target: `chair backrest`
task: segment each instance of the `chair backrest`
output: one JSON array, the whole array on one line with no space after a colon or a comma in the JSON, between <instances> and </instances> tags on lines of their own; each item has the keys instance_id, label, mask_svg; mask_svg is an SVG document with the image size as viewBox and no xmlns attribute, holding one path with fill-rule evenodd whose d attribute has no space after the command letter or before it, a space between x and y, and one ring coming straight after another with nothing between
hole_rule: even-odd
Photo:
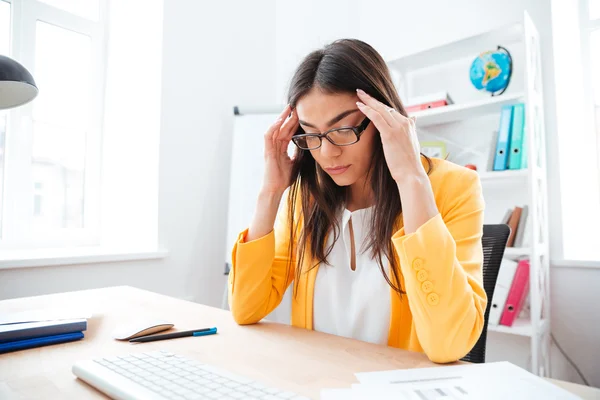
<instances>
[{"instance_id":1,"label":"chair backrest","mask_svg":"<svg viewBox=\"0 0 600 400\"><path fill-rule=\"evenodd\" d=\"M510 232L509 226L504 224L497 224L493 225L484 225L483 230L482 244L484 260L483 261L483 282L488 301L484 315L484 326L480 337L470 352L460 360L475 363L485 363L485 358L488 320L495 287L506 245Z\"/></svg>"}]
</instances>

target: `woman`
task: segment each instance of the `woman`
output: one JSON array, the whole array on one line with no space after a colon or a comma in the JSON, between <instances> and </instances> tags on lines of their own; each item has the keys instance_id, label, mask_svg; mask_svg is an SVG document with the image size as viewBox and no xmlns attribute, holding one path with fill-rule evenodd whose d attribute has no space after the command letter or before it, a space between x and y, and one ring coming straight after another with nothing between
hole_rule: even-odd
<instances>
[{"instance_id":1,"label":"woman","mask_svg":"<svg viewBox=\"0 0 600 400\"><path fill-rule=\"evenodd\" d=\"M432 361L442 363L458 360L469 352L481 334L487 300L482 281L482 238L484 203L479 180L475 172L440 159L430 159L420 154L414 119L408 118L392 82L385 62L371 46L358 40L339 40L308 55L295 72L288 95L289 104L265 134L265 173L254 217L248 229L240 234L232 255L233 267L229 277L229 302L234 319L240 324L256 323L276 308L289 285L294 282L291 323L295 326L426 353ZM297 145L295 156L289 159L287 152L290 139Z\"/></svg>"}]
</instances>

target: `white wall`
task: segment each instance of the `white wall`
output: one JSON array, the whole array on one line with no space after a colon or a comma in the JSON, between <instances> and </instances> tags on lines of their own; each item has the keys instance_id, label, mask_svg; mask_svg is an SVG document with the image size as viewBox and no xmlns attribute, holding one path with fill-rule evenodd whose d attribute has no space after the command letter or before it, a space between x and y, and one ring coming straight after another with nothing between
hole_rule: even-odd
<instances>
[{"instance_id":1,"label":"white wall","mask_svg":"<svg viewBox=\"0 0 600 400\"><path fill-rule=\"evenodd\" d=\"M440 0L426 2L408 1L363 0L316 2L267 1L253 2L235 1L211 2L209 7L192 0L167 0L165 4L162 129L160 155L159 240L171 252L167 260L156 262L138 262L66 267L0 271L0 298L5 298L119 284L129 284L218 306L225 279L221 276L224 248L232 104L278 104L283 102L291 72L306 53L337 37L357 37L370 43L386 57L406 53L503 25L520 18L525 7L529 10L540 32L545 62L543 66L549 161L557 159L556 132L553 114L554 101L551 32L548 0L504 1L501 7L492 1L458 0L451 2ZM600 320L596 305L600 303L600 292L595 288L600 280L600 269L554 268L551 273L552 301L552 330L564 348L579 365L593 385L600 386L600 370L598 372ZM509 359L527 367L527 339L490 334L488 360ZM557 164L552 161L549 165L550 216L551 230L556 231L559 210L558 197ZM553 351L553 377L575 381L580 381L559 353Z\"/></svg>"},{"instance_id":2,"label":"white wall","mask_svg":"<svg viewBox=\"0 0 600 400\"><path fill-rule=\"evenodd\" d=\"M164 2L163 87L160 144L159 219L158 224L160 245L170 251L166 260L6 270L0 270L0 299L116 285L127 284L212 305L219 305L225 282L223 272L229 168L229 152L234 104L272 103L275 96L275 41L275 1L247 2L242 0L206 3L192 0L169 0Z\"/></svg>"}]
</instances>

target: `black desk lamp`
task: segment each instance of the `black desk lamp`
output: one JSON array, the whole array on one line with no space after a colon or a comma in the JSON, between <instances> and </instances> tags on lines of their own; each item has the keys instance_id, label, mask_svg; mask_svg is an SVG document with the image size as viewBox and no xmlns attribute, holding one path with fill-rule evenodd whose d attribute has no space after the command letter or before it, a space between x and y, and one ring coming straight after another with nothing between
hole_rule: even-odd
<instances>
[{"instance_id":1,"label":"black desk lamp","mask_svg":"<svg viewBox=\"0 0 600 400\"><path fill-rule=\"evenodd\" d=\"M8 57L0 55L0 110L21 106L33 100L38 95L38 89L32 76L26 68L14 60Z\"/></svg>"}]
</instances>

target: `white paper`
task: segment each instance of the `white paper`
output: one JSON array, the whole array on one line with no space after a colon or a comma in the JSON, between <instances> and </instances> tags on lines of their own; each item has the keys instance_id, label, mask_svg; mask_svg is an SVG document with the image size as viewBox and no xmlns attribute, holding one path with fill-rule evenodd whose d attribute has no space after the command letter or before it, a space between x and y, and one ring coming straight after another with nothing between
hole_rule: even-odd
<instances>
[{"instance_id":1,"label":"white paper","mask_svg":"<svg viewBox=\"0 0 600 400\"><path fill-rule=\"evenodd\" d=\"M445 383L432 382L428 383L417 383L396 385L394 384L355 384L349 389L326 389L321 391L321 400L340 400L344 399L359 400L375 399L384 400L471 400L476 398L468 395L466 390L471 391L467 382L461 382Z\"/></svg>"},{"instance_id":2,"label":"white paper","mask_svg":"<svg viewBox=\"0 0 600 400\"><path fill-rule=\"evenodd\" d=\"M358 386L369 385L373 391L392 390L393 386L407 386L415 388L421 385L428 386L437 384L440 388L448 386L460 386L465 392L466 398L507 399L515 400L552 399L574 400L578 397L557 386L518 367L508 362L498 362L494 363L460 365L454 366L444 366L429 368L382 371L355 374L361 384L351 389L356 390ZM367 390L367 386L359 390Z\"/></svg>"}]
</instances>

